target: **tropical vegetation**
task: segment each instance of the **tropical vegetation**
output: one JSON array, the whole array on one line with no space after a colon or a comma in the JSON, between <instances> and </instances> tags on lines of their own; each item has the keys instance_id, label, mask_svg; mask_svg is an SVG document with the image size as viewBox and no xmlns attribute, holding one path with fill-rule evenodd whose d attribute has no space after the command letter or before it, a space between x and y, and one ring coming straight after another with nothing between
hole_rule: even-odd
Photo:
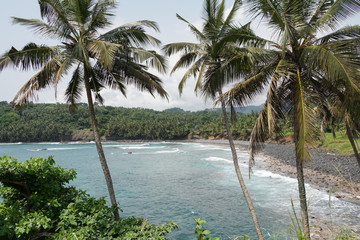
<instances>
[{"instance_id":1,"label":"tropical vegetation","mask_svg":"<svg viewBox=\"0 0 360 240\"><path fill-rule=\"evenodd\" d=\"M292 113L296 155L297 175L304 237L310 240L310 232L303 172L304 161L312 159L308 150L319 134L316 125L316 114L314 106L323 102L329 102L329 95L334 95L344 109L346 120L356 118L359 109L352 108L357 105L360 95L359 69L360 63L359 47L360 26L346 26L336 30L343 20L356 13L360 10L360 1L335 1L329 0L315 1L291 0L269 1L257 0L248 2L248 9L254 16L266 19L269 26L274 30L275 40L268 40L268 46L257 49L256 57L263 60L263 64L253 66L243 81L238 84L224 95L220 100L226 100L229 105L243 105L246 100L251 98L266 88L268 89L266 102L255 124L250 141L250 168L254 161L253 155L259 148L267 135L271 134L276 125L276 119L281 118L284 110ZM235 61L224 62L219 71L232 70L231 65L237 66ZM335 31L326 34L330 29Z\"/></svg>"},{"instance_id":2,"label":"tropical vegetation","mask_svg":"<svg viewBox=\"0 0 360 240\"><path fill-rule=\"evenodd\" d=\"M107 206L103 198L96 199L91 197L85 192L69 185L69 182L76 178L76 173L74 169L67 170L56 165L53 156L46 159L40 158L31 158L23 162L18 162L14 157L2 156L0 160L0 206L0 239L94 239L152 239L157 240L164 239L172 229L177 228L176 224L170 222L157 226L147 223L146 219L132 217L115 220L113 207Z\"/></svg>"},{"instance_id":3,"label":"tropical vegetation","mask_svg":"<svg viewBox=\"0 0 360 240\"><path fill-rule=\"evenodd\" d=\"M13 18L13 22L28 27L37 33L59 41L59 46L49 46L30 43L20 50L12 48L0 57L0 71L12 66L25 70L33 69L39 71L25 83L16 95L13 101L17 107L23 106L32 98L36 97L36 92L44 88L54 86L56 95L58 83L71 72L65 95L67 101L74 111L84 89L88 103L90 119L99 157L106 181L112 206L117 206L114 190L110 173L102 146L95 116L93 95L100 104L104 101L100 93L104 86L119 90L125 96L127 84L133 84L141 90L150 92L152 94L157 93L162 97L167 98L167 92L162 88L160 79L147 71L147 65L155 68L161 72L165 72L165 59L154 51L146 51L143 47L150 44L156 46L160 44L159 40L145 33L144 27L149 27L157 31L159 30L155 22L145 20L120 26L101 34L99 33L111 25L110 19L113 15L112 11L116 6L116 2L112 0L80 0L76 1L60 0L38 0L42 20L33 19ZM116 209L115 217L119 220L119 214Z\"/></svg>"},{"instance_id":4,"label":"tropical vegetation","mask_svg":"<svg viewBox=\"0 0 360 240\"><path fill-rule=\"evenodd\" d=\"M220 109L213 109L194 112L186 111L175 108L162 111L156 111L148 109L134 108L129 109L127 108L107 106L95 106L95 110L97 118L99 131L102 138L108 140L177 140L202 138L205 139L223 139L226 134L226 130L222 122L222 114ZM70 113L66 104L36 104L30 103L25 107L19 110L13 109L10 104L4 102L0 102L0 142L42 142L93 141L92 129L89 120L88 105L79 103L76 112ZM249 138L252 127L257 117L257 112L251 112L246 114L238 112L237 121L232 123L231 126L235 138L245 140Z\"/></svg>"}]
</instances>

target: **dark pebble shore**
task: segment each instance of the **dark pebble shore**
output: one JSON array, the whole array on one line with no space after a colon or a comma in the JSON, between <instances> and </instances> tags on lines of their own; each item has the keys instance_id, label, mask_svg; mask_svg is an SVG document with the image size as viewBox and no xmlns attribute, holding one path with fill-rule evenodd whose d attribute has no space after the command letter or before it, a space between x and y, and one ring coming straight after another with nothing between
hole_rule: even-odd
<instances>
[{"instance_id":1,"label":"dark pebble shore","mask_svg":"<svg viewBox=\"0 0 360 240\"><path fill-rule=\"evenodd\" d=\"M311 149L312 160L304 163L304 174L305 182L316 188L329 192L332 191L335 197L358 204L360 204L360 169L357 163L355 156L347 156L335 154L330 152L318 149ZM296 178L295 153L294 144L286 144L266 143L261 151L257 154L255 167L260 168L291 177ZM311 233L313 239L333 239L338 231L337 227L342 226L342 222L335 226L331 220L317 217L310 215L310 224L312 224ZM221 145L228 145L228 140L190 140L194 142ZM235 141L236 147L242 150L247 150L249 145L248 141ZM360 234L360 225L351 226L352 230ZM244 172L243 174L248 174Z\"/></svg>"},{"instance_id":2,"label":"dark pebble shore","mask_svg":"<svg viewBox=\"0 0 360 240\"><path fill-rule=\"evenodd\" d=\"M318 149L311 149L310 153L312 157L312 161L306 161L303 167L310 169L315 170L319 172L341 178L345 178L346 180L358 183L360 182L360 168L358 164L354 155L351 156L339 155L326 151ZM276 159L282 163L291 166L295 166L295 150L293 144L279 144L267 143L262 151L263 154L271 157Z\"/></svg>"},{"instance_id":3,"label":"dark pebble shore","mask_svg":"<svg viewBox=\"0 0 360 240\"><path fill-rule=\"evenodd\" d=\"M311 149L310 152L312 157L312 161L306 161L304 165L305 182L306 182L328 190L333 187L335 189L339 192L338 197L346 197L360 202L360 168L354 155L348 156L335 154L321 149ZM294 144L287 144L265 143L263 149L256 155L264 157L264 161L256 161L255 167L264 168L296 178L295 151ZM226 145L228 144L228 140L192 140L195 142ZM242 150L247 150L249 145L249 141L235 141L236 147ZM349 196L344 196L343 193L347 194Z\"/></svg>"}]
</instances>

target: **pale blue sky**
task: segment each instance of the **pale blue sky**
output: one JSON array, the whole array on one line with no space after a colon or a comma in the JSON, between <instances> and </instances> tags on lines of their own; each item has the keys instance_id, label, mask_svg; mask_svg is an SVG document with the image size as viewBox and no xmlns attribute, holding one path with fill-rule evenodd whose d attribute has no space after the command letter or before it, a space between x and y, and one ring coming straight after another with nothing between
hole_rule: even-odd
<instances>
[{"instance_id":1,"label":"pale blue sky","mask_svg":"<svg viewBox=\"0 0 360 240\"><path fill-rule=\"evenodd\" d=\"M189 21L198 26L201 26L202 0L130 0L119 0L117 9L114 12L116 16L113 20L114 26L126 23L144 19L156 21L159 24L161 32L157 33L150 31L149 33L160 39L163 44L182 41L195 41L184 22L178 20L175 15L178 13ZM158 110L174 107L178 107L188 110L198 110L212 107L212 102L204 103L203 99L193 93L194 86L193 82L190 78L183 94L180 98L177 89L177 85L183 72L178 72L171 76L166 75L162 77L164 82L164 86L170 96L170 102L162 100L158 97L154 99L149 94L139 93L136 89L128 88L127 98L125 98L117 92L106 90L102 91L105 99L105 105L151 108ZM53 42L40 36L36 36L27 28L17 25L11 24L11 16L26 18L40 18L37 0L14 0L10 1L2 1L0 9L0 25L2 32L2 36L0 39L0 55L8 50L13 46L20 49L26 44L30 42L50 44L57 44L57 42ZM11 101L17 91L34 73L32 72L20 72L16 70L7 69L0 73L0 101ZM43 90L39 95L38 102L63 102L62 93L66 85L67 78L64 78L58 92L58 99L54 98L54 89ZM270 32L263 27L255 23L253 27L257 32L265 37ZM360 24L360 15L354 17L347 23L354 24ZM241 11L237 19L243 24L247 22ZM262 103L264 97L259 96L253 103L257 105ZM168 61L171 68L177 58L173 58ZM229 9L234 1L226 0L227 6ZM87 102L84 97L83 102Z\"/></svg>"}]
</instances>

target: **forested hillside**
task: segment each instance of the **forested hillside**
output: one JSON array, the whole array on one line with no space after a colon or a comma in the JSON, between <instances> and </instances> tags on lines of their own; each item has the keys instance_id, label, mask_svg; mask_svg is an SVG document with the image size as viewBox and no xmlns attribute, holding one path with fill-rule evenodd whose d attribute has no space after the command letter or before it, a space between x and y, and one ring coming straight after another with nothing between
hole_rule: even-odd
<instances>
[{"instance_id":1,"label":"forested hillside","mask_svg":"<svg viewBox=\"0 0 360 240\"><path fill-rule=\"evenodd\" d=\"M156 111L148 109L115 107L107 106L96 106L96 114L101 135L108 140L122 140L126 139L131 140L141 139L148 140L169 140L193 138L215 138L222 139L225 135L225 131L221 113L219 109L194 112L188 112L178 108L169 109L162 111ZM91 140L92 138L88 109L86 104L80 104L75 112L70 113L68 106L64 104L35 104L31 103L21 110L15 110L6 102L0 102L0 142L28 142L53 141ZM232 128L234 135L237 139L247 139L252 129L254 123L257 116L257 112L252 112L247 114L237 113L237 120L232 124Z\"/></svg>"}]
</instances>

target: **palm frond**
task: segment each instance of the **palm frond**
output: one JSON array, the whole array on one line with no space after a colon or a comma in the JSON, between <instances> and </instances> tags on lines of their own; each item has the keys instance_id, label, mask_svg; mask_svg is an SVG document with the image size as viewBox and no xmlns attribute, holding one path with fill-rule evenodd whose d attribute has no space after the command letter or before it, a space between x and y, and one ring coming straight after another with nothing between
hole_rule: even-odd
<instances>
[{"instance_id":1,"label":"palm frond","mask_svg":"<svg viewBox=\"0 0 360 240\"><path fill-rule=\"evenodd\" d=\"M60 51L60 47L51 47L43 45L38 45L34 43L28 43L22 50L18 50L13 47L7 52L0 57L0 71L7 67L19 67L23 70L29 70L30 68L37 69L41 67L53 57L57 55Z\"/></svg>"},{"instance_id":2,"label":"palm frond","mask_svg":"<svg viewBox=\"0 0 360 240\"><path fill-rule=\"evenodd\" d=\"M38 1L40 6L41 17L46 19L49 25L59 28L60 31L65 34L69 35L73 35L74 37L78 37L78 33L75 28L72 24L68 14L72 11L69 8L69 1L51 0L40 0Z\"/></svg>"},{"instance_id":3,"label":"palm frond","mask_svg":"<svg viewBox=\"0 0 360 240\"><path fill-rule=\"evenodd\" d=\"M167 56L170 56L177 53L182 52L186 54L190 52L197 52L202 50L203 49L202 47L203 45L198 43L180 42L176 42L178 43L173 43L165 45L163 48L163 50Z\"/></svg>"},{"instance_id":4,"label":"palm frond","mask_svg":"<svg viewBox=\"0 0 360 240\"><path fill-rule=\"evenodd\" d=\"M168 95L162 86L162 80L158 77L146 71L144 66L126 61L126 60L120 58L115 61L113 70L111 71L113 75L116 79L121 79L128 84L132 84L136 87L141 91L148 91L153 97L155 92L162 98L168 99Z\"/></svg>"},{"instance_id":5,"label":"palm frond","mask_svg":"<svg viewBox=\"0 0 360 240\"><path fill-rule=\"evenodd\" d=\"M192 76L195 78L197 75L199 71L199 70L206 59L206 57L201 57L195 62L189 68L185 73L180 81L178 86L179 94L182 94L184 86L185 86L187 79L191 77Z\"/></svg>"},{"instance_id":6,"label":"palm frond","mask_svg":"<svg viewBox=\"0 0 360 240\"><path fill-rule=\"evenodd\" d=\"M326 35L318 39L317 42L319 42L319 44L324 44L332 41L336 41L350 39L354 42L353 43L358 45L360 40L359 41L360 35L360 26L358 25L354 26L346 26L336 31Z\"/></svg>"},{"instance_id":7,"label":"palm frond","mask_svg":"<svg viewBox=\"0 0 360 240\"><path fill-rule=\"evenodd\" d=\"M145 20L141 20L139 21L133 22L122 25L122 27L129 28L137 28L148 27L156 31L157 32L161 31L160 30L157 23L155 21Z\"/></svg>"},{"instance_id":8,"label":"palm frond","mask_svg":"<svg viewBox=\"0 0 360 240\"><path fill-rule=\"evenodd\" d=\"M222 26L223 26L225 14L225 0L222 0L219 5L218 5L216 9L217 9L216 13L215 22L215 26L218 28Z\"/></svg>"},{"instance_id":9,"label":"palm frond","mask_svg":"<svg viewBox=\"0 0 360 240\"><path fill-rule=\"evenodd\" d=\"M87 29L91 31L95 31L98 29L104 28L110 24L109 17L113 17L113 13L112 15L109 10L111 10L115 8L117 4L114 0L101 0L103 1L98 1L94 6L92 10L92 15L87 27Z\"/></svg>"},{"instance_id":10,"label":"palm frond","mask_svg":"<svg viewBox=\"0 0 360 240\"><path fill-rule=\"evenodd\" d=\"M121 44L125 46L129 46L142 47L148 45L158 46L162 43L157 39L145 33L144 29L140 26L128 26L124 25L126 26L121 26L112 30L111 30L104 34L99 37L99 40L107 41L109 42Z\"/></svg>"},{"instance_id":11,"label":"palm frond","mask_svg":"<svg viewBox=\"0 0 360 240\"><path fill-rule=\"evenodd\" d=\"M41 89L48 87L50 85L54 85L54 79L56 75L60 69L64 61L64 56L60 54L47 62L41 70L25 83L15 96L12 102L15 103L15 107L20 107L26 104L29 99L37 99L37 95L36 92ZM58 75L58 80L62 75Z\"/></svg>"},{"instance_id":12,"label":"palm frond","mask_svg":"<svg viewBox=\"0 0 360 240\"><path fill-rule=\"evenodd\" d=\"M250 23L240 27L232 27L230 31L219 40L217 41L213 47L213 50L214 54L221 54L221 51L227 46L234 44L237 46L251 47L262 48L266 46L267 45L269 46L274 43L270 41L262 38L256 35L251 31L250 27Z\"/></svg>"},{"instance_id":13,"label":"palm frond","mask_svg":"<svg viewBox=\"0 0 360 240\"><path fill-rule=\"evenodd\" d=\"M90 42L87 48L91 55L98 60L98 62L102 64L103 68L110 69L114 66L113 65L115 54L117 51L121 50L122 46L121 45L108 42L106 41L96 40Z\"/></svg>"},{"instance_id":14,"label":"palm frond","mask_svg":"<svg viewBox=\"0 0 360 240\"><path fill-rule=\"evenodd\" d=\"M80 64L78 64L77 68L73 71L72 77L65 91L65 99L68 104L70 104L70 108L73 112L76 108L76 103L80 101L81 97L81 92L83 88L82 84L84 83L83 78L82 69Z\"/></svg>"},{"instance_id":15,"label":"palm frond","mask_svg":"<svg viewBox=\"0 0 360 240\"><path fill-rule=\"evenodd\" d=\"M202 41L206 39L206 37L202 32L189 22L178 14L176 14L177 18L187 23L189 28L190 28L191 31L199 41Z\"/></svg>"},{"instance_id":16,"label":"palm frond","mask_svg":"<svg viewBox=\"0 0 360 240\"><path fill-rule=\"evenodd\" d=\"M360 0L338 0L334 1L332 0L328 0L323 4L324 8L317 12L318 13L315 17L313 21L316 28L321 28L323 29L327 27L334 29L346 19L349 17L358 13L360 9Z\"/></svg>"},{"instance_id":17,"label":"palm frond","mask_svg":"<svg viewBox=\"0 0 360 240\"><path fill-rule=\"evenodd\" d=\"M297 72L297 78L294 78L296 89L294 93L294 133L296 141L295 149L297 158L300 161L310 160L311 156L309 150L309 144L311 144L313 140L313 136L315 131L313 109L309 107L306 103L304 84L304 79L300 75L300 70L298 67Z\"/></svg>"},{"instance_id":18,"label":"palm frond","mask_svg":"<svg viewBox=\"0 0 360 240\"><path fill-rule=\"evenodd\" d=\"M253 74L248 78L238 83L228 91L221 96L226 101L227 105L232 104L240 107L245 105L251 101L254 97L262 92L270 80L274 75L275 71L279 73L276 74L280 77L280 71L283 67L284 63L283 61L279 61L268 65L265 65L260 68Z\"/></svg>"},{"instance_id":19,"label":"palm frond","mask_svg":"<svg viewBox=\"0 0 360 240\"><path fill-rule=\"evenodd\" d=\"M70 58L66 58L62 61L59 61L58 65L58 69L54 72L53 82L55 93L55 98L57 98L57 94L58 84L62 77L67 74L68 71L72 66L75 61L74 59Z\"/></svg>"},{"instance_id":20,"label":"palm frond","mask_svg":"<svg viewBox=\"0 0 360 240\"><path fill-rule=\"evenodd\" d=\"M46 37L50 37L59 38L60 40L67 39L71 41L75 41L75 39L69 33L63 32L62 32L60 28L53 26L49 25L42 21L37 19L25 19L21 18L13 17L13 23L28 27L34 30L34 33L42 35Z\"/></svg>"},{"instance_id":21,"label":"palm frond","mask_svg":"<svg viewBox=\"0 0 360 240\"><path fill-rule=\"evenodd\" d=\"M329 80L336 81L342 81L349 90L351 89L354 91L359 93L360 91L356 78L354 78L354 73L352 70L354 66L359 63L359 56L355 55L351 58L346 54L334 53L334 48L331 50L323 45L318 46L311 46L307 47L303 50L302 57L302 61L307 63L308 67L311 69L321 69L328 76Z\"/></svg>"},{"instance_id":22,"label":"palm frond","mask_svg":"<svg viewBox=\"0 0 360 240\"><path fill-rule=\"evenodd\" d=\"M216 93L213 91L212 91L213 89L206 89L208 90L207 92L205 87L204 89L203 86L203 81L204 73L208 67L208 64L206 64L206 58L204 58L204 61L202 63L198 73L198 77L195 86L195 92L199 91L201 89L202 92L205 92L212 95L213 96L215 96Z\"/></svg>"},{"instance_id":23,"label":"palm frond","mask_svg":"<svg viewBox=\"0 0 360 240\"><path fill-rule=\"evenodd\" d=\"M205 23L204 27L205 29L206 25L215 26L216 16L216 12L218 5L219 5L217 0L206 0L204 1L203 14L203 19L204 19L208 20Z\"/></svg>"},{"instance_id":24,"label":"palm frond","mask_svg":"<svg viewBox=\"0 0 360 240\"><path fill-rule=\"evenodd\" d=\"M255 164L255 157L256 153L264 147L264 143L266 139L267 133L267 126L266 128L267 118L268 102L266 101L261 111L260 112L258 117L255 123L252 131L250 136L249 147L249 160L248 164L249 172L249 178L251 175L252 168Z\"/></svg>"},{"instance_id":25,"label":"palm frond","mask_svg":"<svg viewBox=\"0 0 360 240\"><path fill-rule=\"evenodd\" d=\"M143 50L145 49L139 48L132 48L131 50L132 54L136 55L135 60L138 59L138 62L141 63L146 63L146 65L155 68L158 72L162 73L165 73L167 69L166 61L164 57L159 54L155 51Z\"/></svg>"},{"instance_id":26,"label":"palm frond","mask_svg":"<svg viewBox=\"0 0 360 240\"><path fill-rule=\"evenodd\" d=\"M224 33L226 29L233 21L236 14L240 8L242 4L241 0L235 0L233 5L228 15L225 20L221 29L220 33Z\"/></svg>"},{"instance_id":27,"label":"palm frond","mask_svg":"<svg viewBox=\"0 0 360 240\"><path fill-rule=\"evenodd\" d=\"M258 17L258 16L262 18L269 19L269 24L275 26L279 26L280 29L284 29L285 25L282 12L283 12L283 8L281 5L282 1L268 0L255 0L251 1L248 1L248 8L247 10L252 14L254 18Z\"/></svg>"},{"instance_id":28,"label":"palm frond","mask_svg":"<svg viewBox=\"0 0 360 240\"><path fill-rule=\"evenodd\" d=\"M100 63L96 63L93 70L96 75L97 75L96 79L98 79L102 84L103 85L115 90L119 90L126 98L126 83L124 79L123 75L119 75L118 73L104 69Z\"/></svg>"},{"instance_id":29,"label":"palm frond","mask_svg":"<svg viewBox=\"0 0 360 240\"><path fill-rule=\"evenodd\" d=\"M104 101L100 93L101 90L105 87L102 83L102 79L97 78L99 77L99 76L93 67L92 69L86 69L86 73L89 77L89 83L91 91L93 92L95 96L95 100L100 104L103 105ZM85 73L84 74L85 76Z\"/></svg>"},{"instance_id":30,"label":"palm frond","mask_svg":"<svg viewBox=\"0 0 360 240\"><path fill-rule=\"evenodd\" d=\"M172 70L171 73L172 74L177 70L181 68L189 67L198 57L198 54L194 52L190 52L190 53L185 54L177 61Z\"/></svg>"}]
</instances>

